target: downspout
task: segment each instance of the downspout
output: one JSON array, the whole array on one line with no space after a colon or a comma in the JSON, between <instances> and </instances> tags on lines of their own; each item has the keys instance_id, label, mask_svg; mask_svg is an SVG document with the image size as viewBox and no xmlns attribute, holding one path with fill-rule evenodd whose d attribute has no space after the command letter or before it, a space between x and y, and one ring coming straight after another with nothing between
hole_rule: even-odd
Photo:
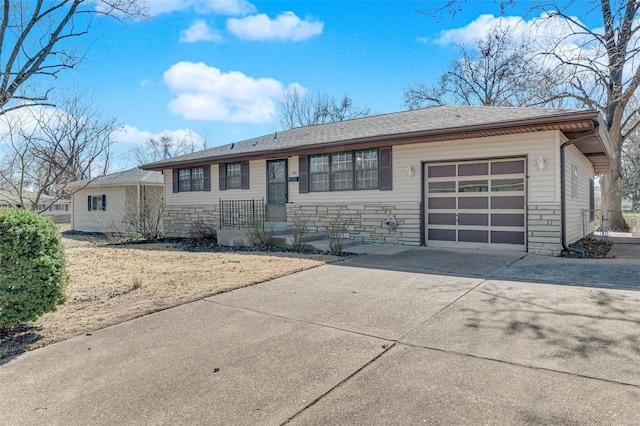
<instances>
[{"instance_id":1,"label":"downspout","mask_svg":"<svg viewBox=\"0 0 640 426\"><path fill-rule=\"evenodd\" d=\"M571 140L564 142L560 147L561 187L561 239L563 250L579 254L584 259L586 252L584 249L568 247L566 240L566 220L565 216L566 210L566 180L565 157L565 148L592 137L598 135L599 129L599 121L594 121L592 125L592 131L587 134Z\"/></svg>"}]
</instances>

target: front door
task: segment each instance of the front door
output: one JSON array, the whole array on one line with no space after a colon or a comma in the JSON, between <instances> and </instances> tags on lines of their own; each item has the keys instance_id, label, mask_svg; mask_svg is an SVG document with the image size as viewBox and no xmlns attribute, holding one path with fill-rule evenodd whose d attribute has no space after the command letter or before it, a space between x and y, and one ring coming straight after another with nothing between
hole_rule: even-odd
<instances>
[{"instance_id":1,"label":"front door","mask_svg":"<svg viewBox=\"0 0 640 426\"><path fill-rule=\"evenodd\" d=\"M287 184L287 160L271 160L267 162L267 216L269 221L286 221L286 205L288 197Z\"/></svg>"}]
</instances>

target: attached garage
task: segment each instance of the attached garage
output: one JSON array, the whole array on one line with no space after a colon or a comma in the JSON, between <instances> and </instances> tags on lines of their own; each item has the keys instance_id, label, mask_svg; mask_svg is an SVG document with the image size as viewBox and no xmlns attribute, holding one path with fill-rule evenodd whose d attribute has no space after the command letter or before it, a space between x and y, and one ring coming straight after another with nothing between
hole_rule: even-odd
<instances>
[{"instance_id":1,"label":"attached garage","mask_svg":"<svg viewBox=\"0 0 640 426\"><path fill-rule=\"evenodd\" d=\"M424 170L426 207L425 211L426 239L428 245L446 247L504 249L526 251L526 187L526 158L498 159L450 162L440 163L424 163Z\"/></svg>"}]
</instances>

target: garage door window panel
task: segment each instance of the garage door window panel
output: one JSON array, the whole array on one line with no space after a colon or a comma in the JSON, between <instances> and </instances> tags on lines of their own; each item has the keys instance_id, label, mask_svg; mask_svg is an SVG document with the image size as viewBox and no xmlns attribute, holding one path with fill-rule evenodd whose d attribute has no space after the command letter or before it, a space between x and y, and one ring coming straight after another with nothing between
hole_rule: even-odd
<instances>
[{"instance_id":1,"label":"garage door window panel","mask_svg":"<svg viewBox=\"0 0 640 426\"><path fill-rule=\"evenodd\" d=\"M476 163L474 164L460 164L458 167L458 176L484 176L488 175L488 163Z\"/></svg>"},{"instance_id":2,"label":"garage door window panel","mask_svg":"<svg viewBox=\"0 0 640 426\"><path fill-rule=\"evenodd\" d=\"M520 192L524 191L524 179L493 179L491 182L491 192L514 192L512 191Z\"/></svg>"},{"instance_id":3,"label":"garage door window panel","mask_svg":"<svg viewBox=\"0 0 640 426\"><path fill-rule=\"evenodd\" d=\"M523 196L505 196L501 197L491 197L491 209L524 209L525 205Z\"/></svg>"},{"instance_id":4,"label":"garage door window panel","mask_svg":"<svg viewBox=\"0 0 640 426\"><path fill-rule=\"evenodd\" d=\"M524 173L525 169L524 164L525 164L524 160L519 160L515 161L511 161L493 162L491 166L491 175L512 174L520 174Z\"/></svg>"},{"instance_id":5,"label":"garage door window panel","mask_svg":"<svg viewBox=\"0 0 640 426\"><path fill-rule=\"evenodd\" d=\"M458 216L458 224L465 226L488 226L489 223L488 214L479 214L459 213Z\"/></svg>"},{"instance_id":6,"label":"garage door window panel","mask_svg":"<svg viewBox=\"0 0 640 426\"><path fill-rule=\"evenodd\" d=\"M456 192L456 181L436 181L434 182L429 182L429 192L432 194L445 193L449 193Z\"/></svg>"},{"instance_id":7,"label":"garage door window panel","mask_svg":"<svg viewBox=\"0 0 640 426\"><path fill-rule=\"evenodd\" d=\"M458 200L458 205L459 209L488 209L488 197L460 197Z\"/></svg>"},{"instance_id":8,"label":"garage door window panel","mask_svg":"<svg viewBox=\"0 0 640 426\"><path fill-rule=\"evenodd\" d=\"M458 230L458 241L465 242L484 243L488 243L489 237L488 238L489 233L485 230Z\"/></svg>"},{"instance_id":9,"label":"garage door window panel","mask_svg":"<svg viewBox=\"0 0 640 426\"><path fill-rule=\"evenodd\" d=\"M460 181L458 185L458 192L488 192L489 187L488 186L488 180L479 180L477 181Z\"/></svg>"}]
</instances>

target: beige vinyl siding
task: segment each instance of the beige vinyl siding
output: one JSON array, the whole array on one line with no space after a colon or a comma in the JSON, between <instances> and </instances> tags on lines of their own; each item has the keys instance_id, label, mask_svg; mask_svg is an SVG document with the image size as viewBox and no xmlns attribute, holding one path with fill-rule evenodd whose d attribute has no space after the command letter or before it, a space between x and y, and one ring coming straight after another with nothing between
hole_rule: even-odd
<instances>
[{"instance_id":1,"label":"beige vinyl siding","mask_svg":"<svg viewBox=\"0 0 640 426\"><path fill-rule=\"evenodd\" d=\"M79 191L73 195L72 213L72 226L73 230L88 232L105 232L118 231L122 220L121 213L124 209L126 198L126 191L125 187L105 187L101 188L86 188ZM87 196L100 196L106 194L106 211L88 211Z\"/></svg>"},{"instance_id":2,"label":"beige vinyl siding","mask_svg":"<svg viewBox=\"0 0 640 426\"><path fill-rule=\"evenodd\" d=\"M584 233L588 234L593 232L593 223L587 223L585 230L583 223L583 211L589 209L589 179L593 179L594 175L594 171L592 165L584 155L574 146L569 146L565 148L565 186L565 223L566 239L567 245L582 238ZM576 198L572 197L572 165L576 165L578 169L577 191Z\"/></svg>"},{"instance_id":3,"label":"beige vinyl siding","mask_svg":"<svg viewBox=\"0 0 640 426\"><path fill-rule=\"evenodd\" d=\"M220 199L227 200L238 200L259 199L266 198L266 160L250 161L249 168L249 189L239 189L219 191L219 167L217 164L211 165L211 191L173 192L173 183L172 170L164 170L164 178L165 198L167 206L206 205L217 205Z\"/></svg>"},{"instance_id":4,"label":"beige vinyl siding","mask_svg":"<svg viewBox=\"0 0 640 426\"><path fill-rule=\"evenodd\" d=\"M297 181L289 184L289 202L307 204L348 202L365 203L420 203L421 179L421 163L426 162L451 161L503 157L528 157L529 171L529 186L528 199L529 203L538 204L561 202L556 181L559 169L555 153L559 144L560 132L551 131L532 134L514 135L429 143L394 146L392 152L393 191L372 190L299 193ZM289 176L298 176L298 157L290 157ZM546 164L544 171L538 170L536 161L537 157L544 157ZM407 172L410 165L413 171L413 177Z\"/></svg>"}]
</instances>

